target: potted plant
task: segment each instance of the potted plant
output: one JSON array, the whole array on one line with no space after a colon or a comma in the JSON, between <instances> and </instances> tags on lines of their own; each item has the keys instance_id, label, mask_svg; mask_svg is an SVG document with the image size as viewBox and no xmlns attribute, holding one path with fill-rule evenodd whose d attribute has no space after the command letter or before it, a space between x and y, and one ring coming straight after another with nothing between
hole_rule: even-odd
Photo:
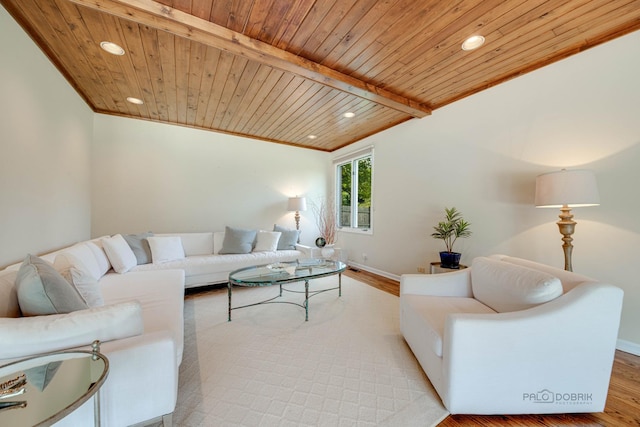
<instances>
[{"instance_id":1,"label":"potted plant","mask_svg":"<svg viewBox=\"0 0 640 427\"><path fill-rule=\"evenodd\" d=\"M435 231L430 235L434 238L444 240L446 251L440 251L441 267L455 269L459 268L461 254L453 251L453 246L458 238L468 238L471 234L470 227L470 223L464 220L462 213L458 211L455 207L449 208L445 208L445 220L438 223L438 225L433 227Z\"/></svg>"}]
</instances>

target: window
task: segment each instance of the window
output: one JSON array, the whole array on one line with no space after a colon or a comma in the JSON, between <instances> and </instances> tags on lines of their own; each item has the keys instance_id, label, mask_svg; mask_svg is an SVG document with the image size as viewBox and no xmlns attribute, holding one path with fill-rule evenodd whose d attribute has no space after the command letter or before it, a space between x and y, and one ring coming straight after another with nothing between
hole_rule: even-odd
<instances>
[{"instance_id":1,"label":"window","mask_svg":"<svg viewBox=\"0 0 640 427\"><path fill-rule=\"evenodd\" d=\"M345 231L354 230L371 232L372 228L371 216L372 198L373 154L372 148L367 149L335 161L336 167L336 184L338 227Z\"/></svg>"}]
</instances>

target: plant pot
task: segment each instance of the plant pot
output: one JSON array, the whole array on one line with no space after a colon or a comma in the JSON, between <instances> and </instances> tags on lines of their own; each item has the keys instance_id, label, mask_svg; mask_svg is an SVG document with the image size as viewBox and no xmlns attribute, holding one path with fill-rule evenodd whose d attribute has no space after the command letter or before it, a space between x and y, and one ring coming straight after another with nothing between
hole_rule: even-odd
<instances>
[{"instance_id":1,"label":"plant pot","mask_svg":"<svg viewBox=\"0 0 640 427\"><path fill-rule=\"evenodd\" d=\"M334 254L335 253L334 244L327 244L322 248L321 253L323 258L326 259L330 259Z\"/></svg>"},{"instance_id":2,"label":"plant pot","mask_svg":"<svg viewBox=\"0 0 640 427\"><path fill-rule=\"evenodd\" d=\"M442 251L440 253L441 267L444 268L455 269L459 269L459 265L461 256L461 253L453 252Z\"/></svg>"}]
</instances>

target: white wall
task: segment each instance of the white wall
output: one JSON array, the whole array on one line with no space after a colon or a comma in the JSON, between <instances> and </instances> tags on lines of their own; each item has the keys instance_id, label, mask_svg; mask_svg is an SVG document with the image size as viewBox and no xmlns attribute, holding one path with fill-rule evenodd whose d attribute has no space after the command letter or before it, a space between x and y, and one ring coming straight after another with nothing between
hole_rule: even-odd
<instances>
[{"instance_id":1,"label":"white wall","mask_svg":"<svg viewBox=\"0 0 640 427\"><path fill-rule=\"evenodd\" d=\"M640 245L640 91L640 32L636 32L434 111L433 116L411 121L366 139L357 145L375 145L374 236L340 233L339 245L348 248L350 259L368 268L397 275L417 272L417 268L438 260L438 252L443 249L442 241L431 239L432 226L442 217L444 207L456 206L472 224L473 236L456 246L463 254L463 263L470 263L474 256L503 253L532 259L563 268L563 257L556 209L535 209L533 204L536 175L562 168L587 168L595 171L601 195L601 207L573 209L577 224L574 239L573 267L575 271L613 283L625 289L625 299L620 338L640 345L640 263L637 258ZM334 153L333 158L356 148L352 146Z\"/></svg>"},{"instance_id":2,"label":"white wall","mask_svg":"<svg viewBox=\"0 0 640 427\"><path fill-rule=\"evenodd\" d=\"M88 238L90 234L90 212L89 153L92 134L92 112L51 63L5 10L0 6L0 130L0 267L18 261L28 253L38 253Z\"/></svg>"},{"instance_id":3,"label":"white wall","mask_svg":"<svg viewBox=\"0 0 640 427\"><path fill-rule=\"evenodd\" d=\"M274 223L291 228L295 227L294 213L286 211L289 196L303 195L312 200L325 193L327 188L326 166L329 154L321 152L176 126L95 114L95 132L92 156L92 234L96 236L115 233L201 231L223 230L226 225L236 227L272 229ZM318 235L311 209L301 213L302 243L311 244Z\"/></svg>"}]
</instances>

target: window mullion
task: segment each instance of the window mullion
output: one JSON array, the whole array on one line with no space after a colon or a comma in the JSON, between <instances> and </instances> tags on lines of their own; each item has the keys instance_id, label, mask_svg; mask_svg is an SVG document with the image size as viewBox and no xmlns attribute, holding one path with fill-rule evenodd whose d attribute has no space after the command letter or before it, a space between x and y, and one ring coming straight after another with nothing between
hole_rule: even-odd
<instances>
[{"instance_id":1,"label":"window mullion","mask_svg":"<svg viewBox=\"0 0 640 427\"><path fill-rule=\"evenodd\" d=\"M352 161L352 183L351 194L352 192L351 202L352 218L351 222L353 228L357 229L359 224L358 223L358 208L359 210L358 201L358 190L359 186L358 179L359 174L358 169L358 159Z\"/></svg>"}]
</instances>

